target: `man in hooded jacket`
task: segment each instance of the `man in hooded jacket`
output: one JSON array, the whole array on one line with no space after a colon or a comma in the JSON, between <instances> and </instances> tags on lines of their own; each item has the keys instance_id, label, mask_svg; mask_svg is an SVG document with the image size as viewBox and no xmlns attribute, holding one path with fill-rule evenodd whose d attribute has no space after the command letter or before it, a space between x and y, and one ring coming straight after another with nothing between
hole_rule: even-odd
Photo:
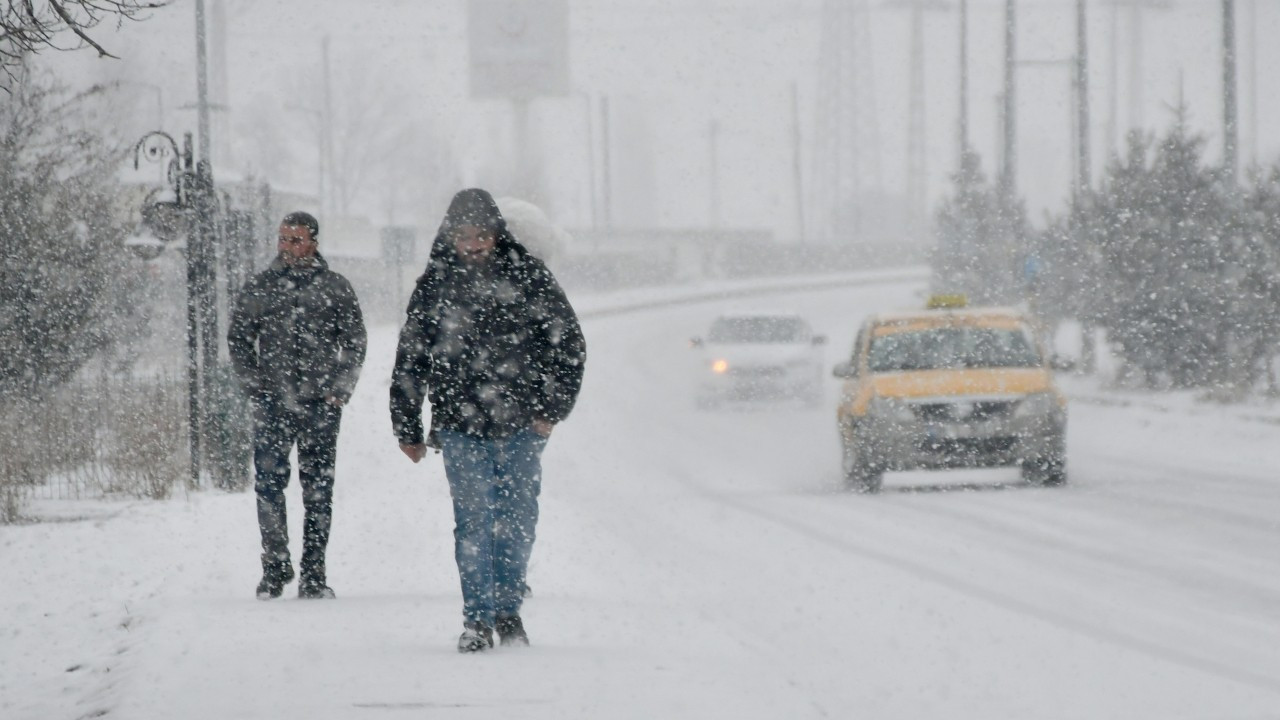
<instances>
[{"instance_id":1,"label":"man in hooded jacket","mask_svg":"<svg viewBox=\"0 0 1280 720\"><path fill-rule=\"evenodd\" d=\"M351 397L365 357L367 337L360 307L350 282L331 269L317 250L318 222L309 213L297 212L285 216L279 229L278 256L268 269L250 279L240 294L228 328L228 344L233 367L254 409L255 486L262 547L263 577L256 591L259 599L277 598L295 575L289 555L284 492L290 477L289 451L296 443L305 514L299 597L315 599L334 598L334 592L327 584L325 554L330 533L336 445L343 406Z\"/></svg>"},{"instance_id":2,"label":"man in hooded jacket","mask_svg":"<svg viewBox=\"0 0 1280 720\"><path fill-rule=\"evenodd\" d=\"M569 416L581 385L585 361L585 343L577 317L551 272L513 237L491 195L482 189L467 189L454 196L432 248L430 261L412 296L400 338L390 392L391 421L401 449L416 464L430 446L442 450L455 516L455 552L464 602L464 632L457 643L460 653L492 648L495 628L503 645L529 644L520 614L527 567L535 535L541 479L540 456L555 425ZM422 415L424 389L431 405L431 433L424 438Z\"/></svg>"}]
</instances>

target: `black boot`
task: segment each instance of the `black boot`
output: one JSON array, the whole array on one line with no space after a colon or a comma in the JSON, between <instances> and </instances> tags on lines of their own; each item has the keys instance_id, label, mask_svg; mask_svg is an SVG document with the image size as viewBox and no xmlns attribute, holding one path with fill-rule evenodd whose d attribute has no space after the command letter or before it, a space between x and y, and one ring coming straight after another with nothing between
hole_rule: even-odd
<instances>
[{"instance_id":1,"label":"black boot","mask_svg":"<svg viewBox=\"0 0 1280 720\"><path fill-rule=\"evenodd\" d=\"M295 575L291 564L286 563L282 565L264 565L263 577L257 587L256 595L259 600L266 600L278 598L282 595L284 586L293 580Z\"/></svg>"},{"instance_id":2,"label":"black boot","mask_svg":"<svg viewBox=\"0 0 1280 720\"><path fill-rule=\"evenodd\" d=\"M502 646L529 646L529 639L519 615L507 617L498 617L496 623L496 629Z\"/></svg>"},{"instance_id":3,"label":"black boot","mask_svg":"<svg viewBox=\"0 0 1280 720\"><path fill-rule=\"evenodd\" d=\"M458 652L463 653L470 653L479 652L493 647L493 629L483 622L469 622L464 623L465 629L458 641Z\"/></svg>"},{"instance_id":4,"label":"black boot","mask_svg":"<svg viewBox=\"0 0 1280 720\"><path fill-rule=\"evenodd\" d=\"M305 577L299 584L298 595L299 599L335 599L336 595L332 589L325 584L324 580L313 577Z\"/></svg>"}]
</instances>

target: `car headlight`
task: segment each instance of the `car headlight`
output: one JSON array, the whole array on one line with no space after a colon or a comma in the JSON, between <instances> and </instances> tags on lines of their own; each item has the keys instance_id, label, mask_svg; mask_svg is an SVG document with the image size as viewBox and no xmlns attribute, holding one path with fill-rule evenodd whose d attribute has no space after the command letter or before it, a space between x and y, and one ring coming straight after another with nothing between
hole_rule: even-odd
<instances>
[{"instance_id":1,"label":"car headlight","mask_svg":"<svg viewBox=\"0 0 1280 720\"><path fill-rule=\"evenodd\" d=\"M1053 392L1041 392L1027 395L1017 405L1014 415L1018 417L1038 417L1052 414L1057 408L1057 398Z\"/></svg>"},{"instance_id":2,"label":"car headlight","mask_svg":"<svg viewBox=\"0 0 1280 720\"><path fill-rule=\"evenodd\" d=\"M895 398L876 396L871 401L868 407L868 414L878 419L891 420L897 422L914 422L915 416L908 404Z\"/></svg>"},{"instance_id":3,"label":"car headlight","mask_svg":"<svg viewBox=\"0 0 1280 720\"><path fill-rule=\"evenodd\" d=\"M727 360L721 359L716 359L710 364L711 371L716 374L723 374L727 372L729 368L729 364Z\"/></svg>"}]
</instances>

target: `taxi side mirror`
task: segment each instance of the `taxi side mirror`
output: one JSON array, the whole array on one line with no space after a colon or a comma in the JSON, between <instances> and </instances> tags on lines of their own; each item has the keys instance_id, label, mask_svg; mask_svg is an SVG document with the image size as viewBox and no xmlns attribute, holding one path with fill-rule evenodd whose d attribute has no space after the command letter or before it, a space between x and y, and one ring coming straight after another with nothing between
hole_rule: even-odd
<instances>
[{"instance_id":1,"label":"taxi side mirror","mask_svg":"<svg viewBox=\"0 0 1280 720\"><path fill-rule=\"evenodd\" d=\"M857 377L857 366L850 362L840 362L835 365L832 372L834 377L842 379L849 379Z\"/></svg>"},{"instance_id":2,"label":"taxi side mirror","mask_svg":"<svg viewBox=\"0 0 1280 720\"><path fill-rule=\"evenodd\" d=\"M701 337L692 337L689 341L689 348L694 349L699 348L703 346L703 341Z\"/></svg>"}]
</instances>

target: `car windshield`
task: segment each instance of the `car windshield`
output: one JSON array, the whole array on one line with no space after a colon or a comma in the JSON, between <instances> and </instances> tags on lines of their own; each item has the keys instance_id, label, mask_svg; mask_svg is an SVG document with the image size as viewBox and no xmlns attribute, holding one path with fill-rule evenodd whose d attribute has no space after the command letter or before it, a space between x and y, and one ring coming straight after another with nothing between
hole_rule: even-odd
<instances>
[{"instance_id":1,"label":"car windshield","mask_svg":"<svg viewBox=\"0 0 1280 720\"><path fill-rule=\"evenodd\" d=\"M712 324L708 336L710 342L726 344L793 343L804 342L806 338L806 328L802 319L791 317L756 316L758 317L727 317L717 318Z\"/></svg>"},{"instance_id":2,"label":"car windshield","mask_svg":"<svg viewBox=\"0 0 1280 720\"><path fill-rule=\"evenodd\" d=\"M1026 333L1020 330L970 327L947 327L924 330L897 332L874 338L870 347L869 365L871 372L892 372L942 369L1038 367L1043 363L1040 355Z\"/></svg>"}]
</instances>

